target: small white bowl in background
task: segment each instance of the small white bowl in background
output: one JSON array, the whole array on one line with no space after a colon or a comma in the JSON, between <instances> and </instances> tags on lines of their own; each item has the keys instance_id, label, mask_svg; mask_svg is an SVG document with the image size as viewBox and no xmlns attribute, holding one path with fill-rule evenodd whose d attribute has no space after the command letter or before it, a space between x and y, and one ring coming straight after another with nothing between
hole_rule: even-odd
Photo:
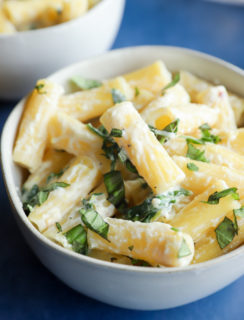
<instances>
[{"instance_id":1,"label":"small white bowl in background","mask_svg":"<svg viewBox=\"0 0 244 320\"><path fill-rule=\"evenodd\" d=\"M31 90L37 80L67 65L102 53L110 48L118 32L124 10L125 0L102 0L98 4L82 16L68 22L46 28L34 30L18 32L10 35L0 34L0 99L16 99L21 97Z\"/></svg>"},{"instance_id":2,"label":"small white bowl in background","mask_svg":"<svg viewBox=\"0 0 244 320\"><path fill-rule=\"evenodd\" d=\"M22 232L27 242L44 265L62 281L72 288L86 295L96 299L116 306L134 309L147 310L161 309L174 307L189 303L209 295L226 286L244 274L244 246L218 258L202 263L181 268L148 268L114 264L78 254L67 250L50 241L35 229L25 214L18 194L23 178L23 172L20 167L14 164L12 158L12 151L15 137L25 100L23 98L15 108L10 115L3 130L1 142L2 169L9 197L12 204L15 217ZM113 77L136 69L151 63L158 59L162 59L171 71L185 69L208 80L217 80L231 90L239 95L243 94L244 80L244 71L230 64L211 56L182 48L157 46L128 48L112 51L101 56L68 67L54 74L50 78L55 81L66 86L69 78L80 73L85 77L101 79Z\"/></svg>"}]
</instances>

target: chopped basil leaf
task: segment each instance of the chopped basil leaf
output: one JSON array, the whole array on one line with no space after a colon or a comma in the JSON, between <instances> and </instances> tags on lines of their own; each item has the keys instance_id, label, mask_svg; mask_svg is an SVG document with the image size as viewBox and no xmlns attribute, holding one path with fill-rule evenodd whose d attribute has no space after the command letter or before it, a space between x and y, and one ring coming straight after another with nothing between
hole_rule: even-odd
<instances>
[{"instance_id":1,"label":"chopped basil leaf","mask_svg":"<svg viewBox=\"0 0 244 320\"><path fill-rule=\"evenodd\" d=\"M126 162L128 158L126 153L124 149L122 147L118 154L118 157L121 162L124 163Z\"/></svg>"},{"instance_id":2,"label":"chopped basil leaf","mask_svg":"<svg viewBox=\"0 0 244 320\"><path fill-rule=\"evenodd\" d=\"M218 226L215 230L217 240L219 245L221 249L225 248L233 239L236 233L236 228L232 220L227 217L224 218L224 219Z\"/></svg>"},{"instance_id":3,"label":"chopped basil leaf","mask_svg":"<svg viewBox=\"0 0 244 320\"><path fill-rule=\"evenodd\" d=\"M152 266L147 262L143 260L137 259L136 259L129 257L131 261L131 263L135 266L150 267Z\"/></svg>"},{"instance_id":4,"label":"chopped basil leaf","mask_svg":"<svg viewBox=\"0 0 244 320\"><path fill-rule=\"evenodd\" d=\"M210 133L211 127L206 123L202 125L198 128L200 129L202 133L202 138L200 139L204 142L208 142L216 144L220 142L221 140L222 139L218 136L214 135Z\"/></svg>"},{"instance_id":5,"label":"chopped basil leaf","mask_svg":"<svg viewBox=\"0 0 244 320\"><path fill-rule=\"evenodd\" d=\"M80 76L74 76L69 80L74 84L80 89L85 90L89 90L93 88L96 88L102 86L102 82L97 80L87 79Z\"/></svg>"},{"instance_id":6,"label":"chopped basil leaf","mask_svg":"<svg viewBox=\"0 0 244 320\"><path fill-rule=\"evenodd\" d=\"M52 179L61 177L63 174L65 170L64 169L60 170L61 171L55 173L53 172L48 176L46 181L47 183L48 184Z\"/></svg>"},{"instance_id":7,"label":"chopped basil leaf","mask_svg":"<svg viewBox=\"0 0 244 320\"><path fill-rule=\"evenodd\" d=\"M150 125L148 125L151 131L155 134L156 138L161 142L159 143L165 143L168 139L168 132L177 133L178 129L178 125L180 120L178 119L176 119L161 130L157 129L154 127Z\"/></svg>"},{"instance_id":8,"label":"chopped basil leaf","mask_svg":"<svg viewBox=\"0 0 244 320\"><path fill-rule=\"evenodd\" d=\"M235 216L240 216L238 217L244 218L244 207L243 205L240 209L236 209L232 210L234 211Z\"/></svg>"},{"instance_id":9,"label":"chopped basil leaf","mask_svg":"<svg viewBox=\"0 0 244 320\"><path fill-rule=\"evenodd\" d=\"M104 175L104 183L106 187L108 195L108 201L110 202L117 208L123 204L125 203L125 188L123 179L120 171L110 171Z\"/></svg>"},{"instance_id":10,"label":"chopped basil leaf","mask_svg":"<svg viewBox=\"0 0 244 320\"><path fill-rule=\"evenodd\" d=\"M34 184L30 190L28 190L24 188L22 189L21 194L22 201L23 203L28 202L30 202L32 198L36 196L39 191L39 189L38 185Z\"/></svg>"},{"instance_id":11,"label":"chopped basil leaf","mask_svg":"<svg viewBox=\"0 0 244 320\"><path fill-rule=\"evenodd\" d=\"M115 257L111 257L110 260L112 262L116 261L118 259Z\"/></svg>"},{"instance_id":12,"label":"chopped basil leaf","mask_svg":"<svg viewBox=\"0 0 244 320\"><path fill-rule=\"evenodd\" d=\"M44 94L48 92L42 90L45 86L45 84L41 83L39 85L38 83L35 87L35 88L39 94Z\"/></svg>"},{"instance_id":13,"label":"chopped basil leaf","mask_svg":"<svg viewBox=\"0 0 244 320\"><path fill-rule=\"evenodd\" d=\"M82 222L86 225L86 227L91 230L98 234L105 239L108 240L107 237L109 229L109 224L105 222L101 216L99 214L93 207L89 202L83 200L83 205L84 205L80 210Z\"/></svg>"},{"instance_id":14,"label":"chopped basil leaf","mask_svg":"<svg viewBox=\"0 0 244 320\"><path fill-rule=\"evenodd\" d=\"M187 163L187 168L192 171L197 171L200 169L193 163Z\"/></svg>"},{"instance_id":15,"label":"chopped basil leaf","mask_svg":"<svg viewBox=\"0 0 244 320\"><path fill-rule=\"evenodd\" d=\"M178 252L178 258L181 258L191 255L192 252L191 251L187 244L186 240L184 239L183 238L181 245L181 246Z\"/></svg>"},{"instance_id":16,"label":"chopped basil leaf","mask_svg":"<svg viewBox=\"0 0 244 320\"><path fill-rule=\"evenodd\" d=\"M165 86L162 90L162 94L164 94L166 90L176 85L180 80L180 74L179 72L175 74L171 82Z\"/></svg>"},{"instance_id":17,"label":"chopped basil leaf","mask_svg":"<svg viewBox=\"0 0 244 320\"><path fill-rule=\"evenodd\" d=\"M202 139L198 139L194 137L188 136L182 136L182 138L185 138L188 145L189 143L201 145L205 144L204 140L203 142Z\"/></svg>"},{"instance_id":18,"label":"chopped basil leaf","mask_svg":"<svg viewBox=\"0 0 244 320\"><path fill-rule=\"evenodd\" d=\"M32 211L35 206L37 205L39 206L43 204L48 198L50 192L60 187L65 188L69 186L69 184L62 182L55 182L45 187L41 188L40 188L36 185L33 186L30 191L23 190L22 196L23 208L24 210L27 214Z\"/></svg>"},{"instance_id":19,"label":"chopped basil leaf","mask_svg":"<svg viewBox=\"0 0 244 320\"><path fill-rule=\"evenodd\" d=\"M138 87L135 87L135 97L137 97L140 93L140 91Z\"/></svg>"},{"instance_id":20,"label":"chopped basil leaf","mask_svg":"<svg viewBox=\"0 0 244 320\"><path fill-rule=\"evenodd\" d=\"M236 216L234 212L234 219L233 223L236 235L238 235L238 231L239 229Z\"/></svg>"},{"instance_id":21,"label":"chopped basil leaf","mask_svg":"<svg viewBox=\"0 0 244 320\"><path fill-rule=\"evenodd\" d=\"M188 148L187 152L186 157L191 158L189 159L205 162L209 162L206 158L204 154L205 154L205 151L204 150L202 151L194 147L193 144L189 143L188 144Z\"/></svg>"},{"instance_id":22,"label":"chopped basil leaf","mask_svg":"<svg viewBox=\"0 0 244 320\"><path fill-rule=\"evenodd\" d=\"M123 130L115 128L112 128L110 135L110 136L115 137L122 137L123 135Z\"/></svg>"},{"instance_id":23,"label":"chopped basil leaf","mask_svg":"<svg viewBox=\"0 0 244 320\"><path fill-rule=\"evenodd\" d=\"M229 195L231 195L235 200L239 200L239 194L235 191L237 191L237 188L229 188L224 190L223 190L219 192L215 192L209 196L207 201L201 201L204 203L211 204L209 205L214 205L218 204L220 199Z\"/></svg>"},{"instance_id":24,"label":"chopped basil leaf","mask_svg":"<svg viewBox=\"0 0 244 320\"><path fill-rule=\"evenodd\" d=\"M87 126L92 132L103 138L103 142L102 149L104 152L103 156L104 155L107 159L111 160L111 170L114 170L117 159L118 159L125 165L128 170L132 172L137 174L137 171L134 165L132 164L123 148L120 148L116 142L113 139L112 135L114 136L121 137L123 133L123 130L117 129L112 129L111 133L109 134L106 129L102 126L98 127L100 128L95 128L90 122Z\"/></svg>"},{"instance_id":25,"label":"chopped basil leaf","mask_svg":"<svg viewBox=\"0 0 244 320\"><path fill-rule=\"evenodd\" d=\"M95 127L90 123L87 124L88 129L89 129L94 133L101 137L102 138L106 138L108 137L108 133L106 129L102 126L101 126L98 128Z\"/></svg>"},{"instance_id":26,"label":"chopped basil leaf","mask_svg":"<svg viewBox=\"0 0 244 320\"><path fill-rule=\"evenodd\" d=\"M71 244L74 251L78 253L84 254L86 255L88 251L87 234L87 233L83 226L81 224L74 227L64 234L66 236L68 243L70 243Z\"/></svg>"},{"instance_id":27,"label":"chopped basil leaf","mask_svg":"<svg viewBox=\"0 0 244 320\"><path fill-rule=\"evenodd\" d=\"M213 135L208 131L211 130L211 129L207 123L206 123L199 127L202 133L202 137L199 139L194 137L188 136L181 136L186 139L187 143L189 144L189 143L202 145L206 143L207 142L216 144L220 142L221 140L219 136Z\"/></svg>"},{"instance_id":28,"label":"chopped basil leaf","mask_svg":"<svg viewBox=\"0 0 244 320\"><path fill-rule=\"evenodd\" d=\"M41 190L38 194L38 204L41 205L47 200L49 193L50 192Z\"/></svg>"},{"instance_id":29,"label":"chopped basil leaf","mask_svg":"<svg viewBox=\"0 0 244 320\"><path fill-rule=\"evenodd\" d=\"M126 99L126 98L122 92L121 93L118 89L114 89L114 87L111 91L112 97L114 104L120 103L127 100Z\"/></svg>"},{"instance_id":30,"label":"chopped basil leaf","mask_svg":"<svg viewBox=\"0 0 244 320\"><path fill-rule=\"evenodd\" d=\"M59 222L56 222L56 227L59 232L62 232L62 228Z\"/></svg>"},{"instance_id":31,"label":"chopped basil leaf","mask_svg":"<svg viewBox=\"0 0 244 320\"><path fill-rule=\"evenodd\" d=\"M171 231L172 230L176 232L178 232L181 231L177 228L171 227Z\"/></svg>"},{"instance_id":32,"label":"chopped basil leaf","mask_svg":"<svg viewBox=\"0 0 244 320\"><path fill-rule=\"evenodd\" d=\"M65 188L70 186L71 185L64 182L55 182L43 188L43 192L44 191L50 192L58 188Z\"/></svg>"},{"instance_id":33,"label":"chopped basil leaf","mask_svg":"<svg viewBox=\"0 0 244 320\"><path fill-rule=\"evenodd\" d=\"M163 130L164 131L168 132L177 133L178 129L178 125L180 121L180 119L177 119L173 121L166 126Z\"/></svg>"},{"instance_id":34,"label":"chopped basil leaf","mask_svg":"<svg viewBox=\"0 0 244 320\"><path fill-rule=\"evenodd\" d=\"M167 193L161 195L153 196L155 195L150 196L147 198L140 204L124 211L124 218L130 220L135 221L139 221L147 223L152 221L155 217L161 209L171 207L177 201L177 197L182 196L180 195L187 196L188 196L192 194L191 192L182 188L178 189L180 190L171 191ZM156 206L155 204L156 201Z\"/></svg>"},{"instance_id":35,"label":"chopped basil leaf","mask_svg":"<svg viewBox=\"0 0 244 320\"><path fill-rule=\"evenodd\" d=\"M131 251L134 249L134 246L132 245L127 248Z\"/></svg>"},{"instance_id":36,"label":"chopped basil leaf","mask_svg":"<svg viewBox=\"0 0 244 320\"><path fill-rule=\"evenodd\" d=\"M120 161L124 164L127 169L128 170L133 173L138 174L136 167L132 164L127 155L124 149L122 148L121 148L118 154L118 157Z\"/></svg>"}]
</instances>

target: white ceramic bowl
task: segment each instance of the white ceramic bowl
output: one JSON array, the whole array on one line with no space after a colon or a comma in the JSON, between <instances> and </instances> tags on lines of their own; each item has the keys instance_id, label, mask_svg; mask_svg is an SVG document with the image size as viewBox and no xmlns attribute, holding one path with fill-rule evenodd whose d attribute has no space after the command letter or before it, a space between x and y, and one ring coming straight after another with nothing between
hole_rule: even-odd
<instances>
[{"instance_id":1,"label":"white ceramic bowl","mask_svg":"<svg viewBox=\"0 0 244 320\"><path fill-rule=\"evenodd\" d=\"M3 173L11 203L14 209L14 214L21 230L27 242L44 265L62 281L74 289L86 295L107 303L117 306L135 309L148 310L168 308L182 305L197 300L215 292L229 284L244 274L244 246L237 249L223 256L210 261L182 268L147 268L113 264L70 252L50 241L40 234L29 221L24 213L18 193L23 176L22 170L12 162L12 150L16 132L24 104L24 99L14 108L6 123L2 135L1 149ZM242 94L244 85L244 72L238 68L223 61L207 55L189 50L172 47L162 47L139 47L116 50L99 57L76 64L62 70L51 76L52 79L64 85L71 76L78 73L86 77L97 78L109 78L135 69L151 63L157 59L162 59L171 71L183 68L210 80L218 80L234 92Z\"/></svg>"},{"instance_id":2,"label":"white ceramic bowl","mask_svg":"<svg viewBox=\"0 0 244 320\"><path fill-rule=\"evenodd\" d=\"M42 29L21 32L11 35L0 34L0 98L7 99L14 99L19 98L26 94L30 91L37 79L44 77L57 70L67 65L95 55L101 54L110 48L117 34L123 14L125 0L102 0L95 7L88 11L85 15L78 18L62 24Z\"/></svg>"}]
</instances>

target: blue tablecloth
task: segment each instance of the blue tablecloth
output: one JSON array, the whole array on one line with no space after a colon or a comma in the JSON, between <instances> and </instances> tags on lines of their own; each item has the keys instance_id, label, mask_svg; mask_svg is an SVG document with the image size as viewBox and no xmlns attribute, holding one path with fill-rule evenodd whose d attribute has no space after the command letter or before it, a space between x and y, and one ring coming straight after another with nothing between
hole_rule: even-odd
<instances>
[{"instance_id":1,"label":"blue tablecloth","mask_svg":"<svg viewBox=\"0 0 244 320\"><path fill-rule=\"evenodd\" d=\"M148 319L152 320L161 319L184 319L188 320L193 319L219 319L223 320L232 319L239 320L244 319L244 277L217 293L209 297L185 306L168 310L149 312L134 311L116 308L101 303L74 292L63 284L41 265L25 243L17 227L12 215L3 183L1 178L0 183L1 222L0 243L0 319L24 319L118 319ZM195 49L215 55L244 68L244 7L218 4L201 0L127 0L125 14L121 28L113 48L138 45L153 44L176 45ZM0 121L1 129L14 103L0 102Z\"/></svg>"}]
</instances>

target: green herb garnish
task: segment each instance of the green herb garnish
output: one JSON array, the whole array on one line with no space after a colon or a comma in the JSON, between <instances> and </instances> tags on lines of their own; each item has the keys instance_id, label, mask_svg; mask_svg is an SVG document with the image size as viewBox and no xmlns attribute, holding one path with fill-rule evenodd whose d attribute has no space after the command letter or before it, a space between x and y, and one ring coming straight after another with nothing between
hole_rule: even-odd
<instances>
[{"instance_id":1,"label":"green herb garnish","mask_svg":"<svg viewBox=\"0 0 244 320\"><path fill-rule=\"evenodd\" d=\"M176 73L173 78L171 82L165 86L162 90L162 95L164 94L166 90L176 85L180 80L180 73Z\"/></svg>"},{"instance_id":2,"label":"green herb garnish","mask_svg":"<svg viewBox=\"0 0 244 320\"><path fill-rule=\"evenodd\" d=\"M103 139L103 142L102 149L104 153L103 155L108 159L111 160L111 170L114 170L115 168L116 161L119 159L125 166L128 170L132 172L137 174L137 171L135 167L131 162L128 157L124 149L119 147L117 143L114 141L113 136L121 137L123 134L123 130L118 129L114 128L112 129L110 135L107 131L103 126L98 127L100 128L96 128L90 123L86 125L91 131L99 136Z\"/></svg>"},{"instance_id":3,"label":"green herb garnish","mask_svg":"<svg viewBox=\"0 0 244 320\"><path fill-rule=\"evenodd\" d=\"M232 220L227 217L224 218L224 219L218 226L215 230L217 240L219 245L221 249L225 248L233 239L235 235L237 232L236 227Z\"/></svg>"},{"instance_id":4,"label":"green herb garnish","mask_svg":"<svg viewBox=\"0 0 244 320\"><path fill-rule=\"evenodd\" d=\"M59 222L56 222L56 227L59 232L62 232L62 228Z\"/></svg>"},{"instance_id":5,"label":"green herb garnish","mask_svg":"<svg viewBox=\"0 0 244 320\"><path fill-rule=\"evenodd\" d=\"M129 257L129 258L131 261L132 265L137 266L147 267L151 267L151 265L147 262L143 260L137 259L136 259Z\"/></svg>"},{"instance_id":6,"label":"green herb garnish","mask_svg":"<svg viewBox=\"0 0 244 320\"><path fill-rule=\"evenodd\" d=\"M173 133L177 133L178 129L178 125L180 120L178 119L176 119L161 130L157 129L154 127L150 125L149 126L150 130L154 133L156 137L162 144L166 142L168 139L168 134L166 134L170 132Z\"/></svg>"},{"instance_id":7,"label":"green herb garnish","mask_svg":"<svg viewBox=\"0 0 244 320\"><path fill-rule=\"evenodd\" d=\"M202 133L202 137L198 139L198 138L193 137L189 136L183 136L181 137L185 138L188 144L190 143L195 144L203 145L207 142L216 144L220 142L221 140L222 139L218 136L214 135L210 133L211 127L206 123L202 125L198 128L200 129Z\"/></svg>"},{"instance_id":8,"label":"green herb garnish","mask_svg":"<svg viewBox=\"0 0 244 320\"><path fill-rule=\"evenodd\" d=\"M114 103L115 104L120 103L127 100L126 99L126 98L122 92L121 92L117 89L113 89L115 88L111 89L112 98Z\"/></svg>"},{"instance_id":9,"label":"green herb garnish","mask_svg":"<svg viewBox=\"0 0 244 320\"><path fill-rule=\"evenodd\" d=\"M206 123L202 125L198 128L200 129L202 133L202 138L200 139L204 142L208 142L216 144L220 142L221 140L222 139L218 136L210 133L211 127Z\"/></svg>"},{"instance_id":10,"label":"green herb garnish","mask_svg":"<svg viewBox=\"0 0 244 320\"><path fill-rule=\"evenodd\" d=\"M177 232L181 231L177 228L171 227L171 230Z\"/></svg>"},{"instance_id":11,"label":"green herb garnish","mask_svg":"<svg viewBox=\"0 0 244 320\"><path fill-rule=\"evenodd\" d=\"M193 163L187 163L187 168L192 171L197 171L200 169Z\"/></svg>"},{"instance_id":12,"label":"green herb garnish","mask_svg":"<svg viewBox=\"0 0 244 320\"><path fill-rule=\"evenodd\" d=\"M181 246L178 252L178 258L181 258L191 255L192 253L190 249L187 244L186 240L184 239L183 238L181 245Z\"/></svg>"},{"instance_id":13,"label":"green herb garnish","mask_svg":"<svg viewBox=\"0 0 244 320\"><path fill-rule=\"evenodd\" d=\"M122 137L123 135L123 130L115 128L112 128L110 135L110 136L115 137Z\"/></svg>"},{"instance_id":14,"label":"green herb garnish","mask_svg":"<svg viewBox=\"0 0 244 320\"><path fill-rule=\"evenodd\" d=\"M194 147L192 143L188 143L188 148L186 156L187 157L193 160L195 160L203 162L210 162L206 159L205 155L205 151L204 150L202 151Z\"/></svg>"},{"instance_id":15,"label":"green herb garnish","mask_svg":"<svg viewBox=\"0 0 244 320\"><path fill-rule=\"evenodd\" d=\"M88 200L88 201L84 199L83 202L83 206L80 210L81 216L81 218L86 227L91 230L98 234L103 238L107 240L109 239L107 237L109 229L109 224L104 221L103 219L95 209L91 201Z\"/></svg>"},{"instance_id":16,"label":"green herb garnish","mask_svg":"<svg viewBox=\"0 0 244 320\"><path fill-rule=\"evenodd\" d=\"M66 236L68 243L70 243L71 244L74 251L78 253L84 254L86 255L88 251L87 234L86 229L85 231L84 227L80 224L74 227L64 234Z\"/></svg>"},{"instance_id":17,"label":"green herb garnish","mask_svg":"<svg viewBox=\"0 0 244 320\"><path fill-rule=\"evenodd\" d=\"M132 245L127 248L131 251L134 249L134 246Z\"/></svg>"},{"instance_id":18,"label":"green herb garnish","mask_svg":"<svg viewBox=\"0 0 244 320\"><path fill-rule=\"evenodd\" d=\"M114 171L114 170L109 172L104 175L104 183L106 187L108 195L108 201L112 203L116 208L118 208L125 203L125 188L123 179L120 171Z\"/></svg>"},{"instance_id":19,"label":"green herb garnish","mask_svg":"<svg viewBox=\"0 0 244 320\"><path fill-rule=\"evenodd\" d=\"M102 86L102 82L97 80L87 79L80 76L73 76L70 80L72 83L80 89L84 90L88 90Z\"/></svg>"},{"instance_id":20,"label":"green herb garnish","mask_svg":"<svg viewBox=\"0 0 244 320\"><path fill-rule=\"evenodd\" d=\"M140 91L138 87L135 87L135 97L137 97L140 93Z\"/></svg>"},{"instance_id":21,"label":"green herb garnish","mask_svg":"<svg viewBox=\"0 0 244 320\"><path fill-rule=\"evenodd\" d=\"M235 188L230 188L223 190L219 192L215 192L209 196L207 201L201 201L204 203L211 204L209 205L214 205L218 204L220 199L229 195L231 195L235 200L239 200L239 194L235 191L237 191L237 188L233 187Z\"/></svg>"},{"instance_id":22,"label":"green herb garnish","mask_svg":"<svg viewBox=\"0 0 244 320\"><path fill-rule=\"evenodd\" d=\"M240 216L238 217L244 218L244 206L242 206L242 207L238 209L234 209L233 211L234 211L235 216Z\"/></svg>"},{"instance_id":23,"label":"green herb garnish","mask_svg":"<svg viewBox=\"0 0 244 320\"><path fill-rule=\"evenodd\" d=\"M41 83L39 85L38 83L35 87L35 88L39 94L46 94L47 92L42 90L45 86L45 84Z\"/></svg>"},{"instance_id":24,"label":"green herb garnish","mask_svg":"<svg viewBox=\"0 0 244 320\"><path fill-rule=\"evenodd\" d=\"M63 169L59 170L61 171L55 173L55 172L50 173L46 180L47 184L52 180L55 178L58 178L62 176L65 170Z\"/></svg>"},{"instance_id":25,"label":"green herb garnish","mask_svg":"<svg viewBox=\"0 0 244 320\"><path fill-rule=\"evenodd\" d=\"M124 218L130 220L135 221L139 221L147 223L152 221L161 209L168 208L170 208L173 204L177 202L179 196L184 195L182 196L187 196L191 195L191 192L185 189L181 188L179 189L174 191L168 192L164 194L155 196L150 196L146 199L140 204L124 211ZM155 204L156 201L156 206Z\"/></svg>"},{"instance_id":26,"label":"green herb garnish","mask_svg":"<svg viewBox=\"0 0 244 320\"><path fill-rule=\"evenodd\" d=\"M40 206L41 205L47 200L50 193L51 192L60 187L63 188L70 186L69 184L62 182L55 182L51 184L50 184L45 187L40 188L36 185L35 185L28 191L24 191L22 194L23 209L27 214L33 210L33 209L36 205Z\"/></svg>"}]
</instances>

